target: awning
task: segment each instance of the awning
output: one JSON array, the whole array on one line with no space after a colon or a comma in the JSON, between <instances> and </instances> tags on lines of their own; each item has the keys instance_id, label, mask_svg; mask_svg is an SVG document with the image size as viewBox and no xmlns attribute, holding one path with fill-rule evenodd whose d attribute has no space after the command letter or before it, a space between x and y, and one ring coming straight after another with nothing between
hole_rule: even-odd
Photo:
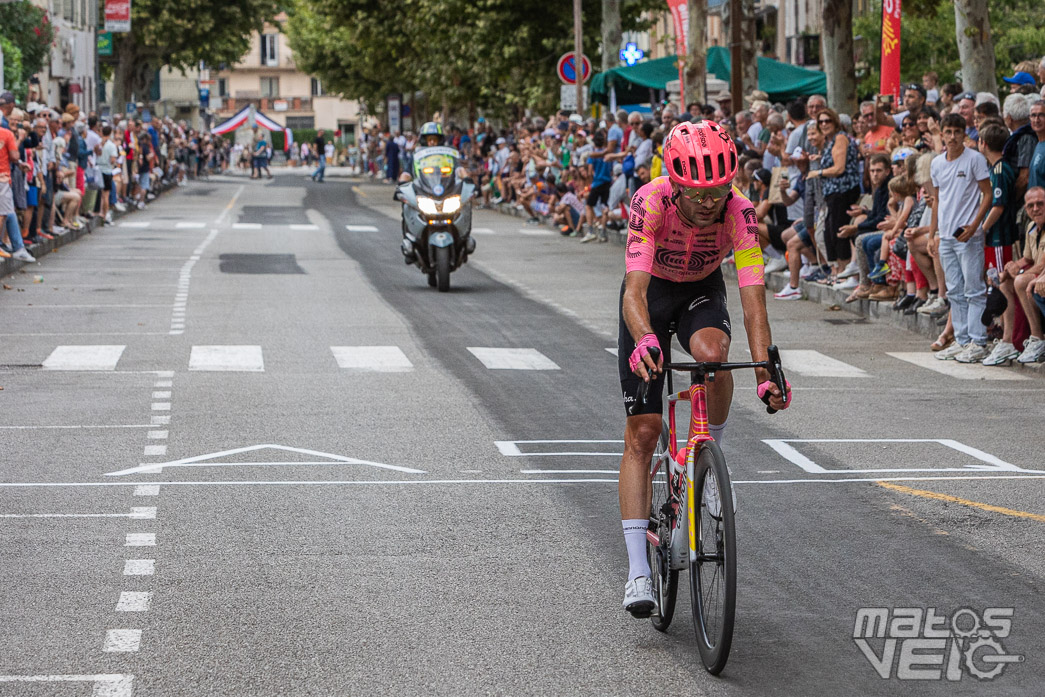
<instances>
[{"instance_id":1,"label":"awning","mask_svg":"<svg viewBox=\"0 0 1045 697\"><path fill-rule=\"evenodd\" d=\"M217 135L223 135L232 131L248 123L250 111L253 105L248 105L242 109L233 116L222 123L217 125L211 129L211 133ZM262 112L255 110L255 123L259 126L265 128L270 131L277 131L282 132L286 130L283 126L263 114Z\"/></svg>"},{"instance_id":2,"label":"awning","mask_svg":"<svg viewBox=\"0 0 1045 697\"><path fill-rule=\"evenodd\" d=\"M590 100L608 104L610 87L615 89L618 102L649 102L649 88L657 90L666 89L667 82L678 79L677 57L669 56L663 58L641 62L633 66L625 66L598 73L593 76L590 89ZM767 93L772 101L785 101L801 95L826 94L826 75L822 72L791 65L763 57L758 57L759 88ZM730 54L727 48L715 46L707 50L707 73L728 82L730 78Z\"/></svg>"}]
</instances>

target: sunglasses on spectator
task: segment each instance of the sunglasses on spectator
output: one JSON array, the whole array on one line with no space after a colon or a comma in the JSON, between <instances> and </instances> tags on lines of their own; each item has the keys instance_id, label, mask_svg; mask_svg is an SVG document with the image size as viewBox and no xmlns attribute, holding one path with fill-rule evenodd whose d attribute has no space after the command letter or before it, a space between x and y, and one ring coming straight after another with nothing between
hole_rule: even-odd
<instances>
[{"instance_id":1,"label":"sunglasses on spectator","mask_svg":"<svg viewBox=\"0 0 1045 697\"><path fill-rule=\"evenodd\" d=\"M915 127L917 123L910 121L904 121L902 125L906 128L907 127Z\"/></svg>"},{"instance_id":2,"label":"sunglasses on spectator","mask_svg":"<svg viewBox=\"0 0 1045 697\"><path fill-rule=\"evenodd\" d=\"M830 119L818 119L818 124L831 124L834 122Z\"/></svg>"},{"instance_id":3,"label":"sunglasses on spectator","mask_svg":"<svg viewBox=\"0 0 1045 697\"><path fill-rule=\"evenodd\" d=\"M729 194L732 189L732 183L713 187L691 188L681 188L681 195L693 202L698 203L703 203L709 201L716 203L722 200Z\"/></svg>"}]
</instances>

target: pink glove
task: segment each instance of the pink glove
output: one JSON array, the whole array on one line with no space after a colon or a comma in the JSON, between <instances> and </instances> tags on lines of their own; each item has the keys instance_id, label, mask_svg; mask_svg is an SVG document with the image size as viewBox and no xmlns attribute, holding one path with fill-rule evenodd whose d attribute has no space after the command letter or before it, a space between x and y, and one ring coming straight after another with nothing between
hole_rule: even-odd
<instances>
[{"instance_id":1,"label":"pink glove","mask_svg":"<svg viewBox=\"0 0 1045 697\"><path fill-rule=\"evenodd\" d=\"M768 407L770 396L769 389L774 383L771 381L767 380L757 386L757 395ZM791 384L785 379L787 393L785 396L785 402L782 408L785 409L789 407L791 403Z\"/></svg>"},{"instance_id":2,"label":"pink glove","mask_svg":"<svg viewBox=\"0 0 1045 697\"><path fill-rule=\"evenodd\" d=\"M629 358L629 365L633 373L639 365L643 363L643 357L649 354L649 348L661 349L656 335L652 333L648 333L641 337Z\"/></svg>"}]
</instances>

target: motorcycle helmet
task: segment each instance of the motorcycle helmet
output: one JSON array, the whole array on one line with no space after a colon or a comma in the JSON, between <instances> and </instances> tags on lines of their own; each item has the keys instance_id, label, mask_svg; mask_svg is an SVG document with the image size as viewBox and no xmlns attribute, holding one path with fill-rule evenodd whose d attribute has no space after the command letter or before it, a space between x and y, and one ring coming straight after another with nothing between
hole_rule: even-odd
<instances>
[{"instance_id":1,"label":"motorcycle helmet","mask_svg":"<svg viewBox=\"0 0 1045 697\"><path fill-rule=\"evenodd\" d=\"M663 145L663 160L671 181L679 186L703 188L715 187L727 184L733 180L738 171L738 158L735 144L727 132L717 123L705 120L697 123L682 122L673 127Z\"/></svg>"},{"instance_id":2,"label":"motorcycle helmet","mask_svg":"<svg viewBox=\"0 0 1045 697\"><path fill-rule=\"evenodd\" d=\"M441 124L434 122L426 122L421 128L419 133L421 142L425 146L440 146L444 144L445 138Z\"/></svg>"}]
</instances>

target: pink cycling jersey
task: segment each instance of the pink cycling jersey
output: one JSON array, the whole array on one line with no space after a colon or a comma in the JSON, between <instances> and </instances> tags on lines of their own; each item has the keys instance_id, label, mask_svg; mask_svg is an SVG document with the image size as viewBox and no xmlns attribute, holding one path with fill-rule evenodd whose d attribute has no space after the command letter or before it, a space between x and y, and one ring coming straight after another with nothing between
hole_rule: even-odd
<instances>
[{"instance_id":1,"label":"pink cycling jersey","mask_svg":"<svg viewBox=\"0 0 1045 697\"><path fill-rule=\"evenodd\" d=\"M632 199L626 255L626 272L642 271L663 279L675 282L690 282L704 279L717 269L732 248L737 269L739 286L764 285L764 266L758 238L757 220L752 203L734 187L720 221L706 227L697 227L683 220L676 206L671 202L672 190L669 177L657 178L640 188Z\"/></svg>"}]
</instances>

